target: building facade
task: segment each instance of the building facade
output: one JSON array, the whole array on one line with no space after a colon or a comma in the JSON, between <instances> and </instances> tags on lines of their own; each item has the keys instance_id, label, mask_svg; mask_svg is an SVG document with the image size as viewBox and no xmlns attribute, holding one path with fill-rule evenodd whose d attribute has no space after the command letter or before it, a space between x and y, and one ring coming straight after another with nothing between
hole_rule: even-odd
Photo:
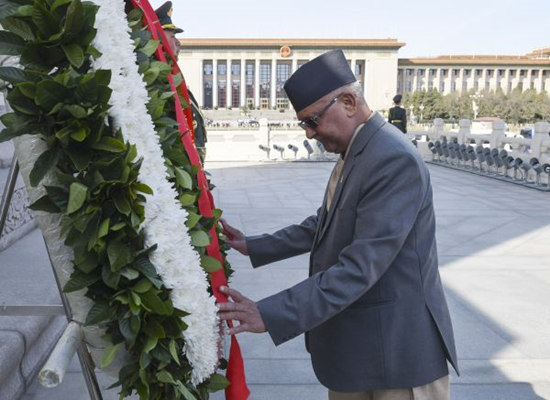
<instances>
[{"instance_id":1,"label":"building facade","mask_svg":"<svg viewBox=\"0 0 550 400\"><path fill-rule=\"evenodd\" d=\"M357 78L363 85L366 97L373 109L385 109L396 92L396 79L398 64L397 52L405 44L393 39L218 39L183 39L179 62L189 87L193 92L200 106L206 109L246 107L260 109L287 109L291 108L283 86L292 73L303 64L329 50L339 48L343 49Z\"/></svg>"},{"instance_id":2,"label":"building facade","mask_svg":"<svg viewBox=\"0 0 550 400\"><path fill-rule=\"evenodd\" d=\"M443 94L456 92L492 90L502 89L505 93L509 93L518 87L522 90L533 89L538 92L545 91L550 92L550 48L536 50L524 56L479 55L475 56L441 56L433 58L408 58L398 59L397 91L401 93L436 90Z\"/></svg>"},{"instance_id":3,"label":"building facade","mask_svg":"<svg viewBox=\"0 0 550 400\"><path fill-rule=\"evenodd\" d=\"M523 56L463 56L459 55L428 58L398 58L398 50L406 44L395 39L214 39L183 39L179 62L189 87L193 92L200 106L206 109L230 108L269 109L288 109L292 108L282 87L292 73L303 64L329 50L339 48L343 49L358 80L363 84L365 95L370 107L376 110L387 110L392 104L392 98L397 93L436 90L444 94L456 92L502 89L506 94L517 88L550 92L550 48L543 48Z\"/></svg>"}]
</instances>

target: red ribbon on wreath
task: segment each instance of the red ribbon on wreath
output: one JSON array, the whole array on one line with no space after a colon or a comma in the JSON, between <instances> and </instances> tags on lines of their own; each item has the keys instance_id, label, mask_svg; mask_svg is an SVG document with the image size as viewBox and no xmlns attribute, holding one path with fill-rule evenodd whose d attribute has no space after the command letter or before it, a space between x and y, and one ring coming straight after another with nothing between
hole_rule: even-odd
<instances>
[{"instance_id":1,"label":"red ribbon on wreath","mask_svg":"<svg viewBox=\"0 0 550 400\"><path fill-rule=\"evenodd\" d=\"M148 0L132 0L133 5L143 11L145 22L154 39L161 42L155 53L158 60L166 62L165 51L172 60L172 73L168 77L171 86L171 90L175 92L174 97L177 121L179 125L180 137L186 153L192 165L198 168L197 176L199 192L198 206L201 217L212 218L215 207L213 197L209 189L209 185L196 148L194 142L193 119L190 106L189 95L186 84L176 59L169 46L165 45L167 39L157 16ZM250 393L246 383L243 360L239 344L234 334L231 338L231 344L226 375L231 384L225 389L226 400L246 400ZM227 280L223 268L210 274L211 285L217 302L228 302L228 297L219 291L220 286L227 286ZM212 242L205 248L208 255L218 260L223 267L225 260L220 250L218 238L215 226L210 231ZM182 94L189 106L184 110L181 104L177 91ZM173 77L179 73L182 77L182 83L176 88ZM232 327L232 321L228 321L228 325Z\"/></svg>"}]
</instances>

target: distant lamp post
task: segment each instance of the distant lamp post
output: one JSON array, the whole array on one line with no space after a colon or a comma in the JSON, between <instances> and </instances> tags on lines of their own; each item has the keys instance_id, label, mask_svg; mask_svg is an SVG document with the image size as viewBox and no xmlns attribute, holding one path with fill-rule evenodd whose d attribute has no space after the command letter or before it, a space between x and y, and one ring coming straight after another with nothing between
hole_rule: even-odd
<instances>
[{"instance_id":1,"label":"distant lamp post","mask_svg":"<svg viewBox=\"0 0 550 400\"><path fill-rule=\"evenodd\" d=\"M411 103L411 105L409 105L410 115L410 120L413 124L414 122L415 117L413 111L414 107Z\"/></svg>"},{"instance_id":2,"label":"distant lamp post","mask_svg":"<svg viewBox=\"0 0 550 400\"><path fill-rule=\"evenodd\" d=\"M420 117L419 122L422 123L423 119L423 115L424 105L422 104L421 103L419 107L420 113Z\"/></svg>"},{"instance_id":3,"label":"distant lamp post","mask_svg":"<svg viewBox=\"0 0 550 400\"><path fill-rule=\"evenodd\" d=\"M477 119L479 108L478 102L479 100L482 96L480 93L476 93L471 96L472 102L472 108L474 115L474 120Z\"/></svg>"}]
</instances>

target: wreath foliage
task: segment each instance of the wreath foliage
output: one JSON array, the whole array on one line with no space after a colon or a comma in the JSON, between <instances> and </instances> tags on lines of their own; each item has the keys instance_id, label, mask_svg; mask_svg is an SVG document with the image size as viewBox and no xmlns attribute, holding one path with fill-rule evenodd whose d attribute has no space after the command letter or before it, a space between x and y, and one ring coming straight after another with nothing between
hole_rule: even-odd
<instances>
[{"instance_id":1,"label":"wreath foliage","mask_svg":"<svg viewBox=\"0 0 550 400\"><path fill-rule=\"evenodd\" d=\"M37 134L47 143L48 149L37 160L29 177L33 186L39 185L47 174L55 175L58 185L45 187L45 195L31 205L32 209L63 214L62 229L66 244L74 250L74 271L63 291L69 292L85 289L93 304L84 324L104 327L107 345L100 366L107 367L123 348L130 357L119 373L120 399L136 391L142 399L208 399L208 393L223 389L228 383L223 375L215 374L198 386L190 383L191 367L183 352L185 344L183 333L187 327L182 319L187 313L174 307L167 288L149 258L156 246L145 247L143 228L145 195L152 194L152 189L140 181L141 161L134 145L125 141L120 130L114 129L109 113L111 71L105 70L91 71L91 61L101 55L92 44L96 34L94 22L98 7L90 2L78 0L5 0L0 3L0 54L19 57L20 67L0 67L0 79L9 83L7 99L13 111L0 117L6 128L0 134L0 142L25 134ZM141 11L133 10L127 16L134 40L136 58L150 97L147 109L156 127L169 173L168 178L177 190L179 202L188 214L187 226L192 244L201 257L201 265L207 273L224 268L228 277L232 271L227 261L223 266L214 258L207 255L205 249L211 240L209 233L214 225L219 233L218 221L222 211L215 210L213 219L202 217L198 210L197 168L191 165L182 145L175 115L174 96L168 81L172 66L154 59L154 53L159 45L143 25ZM221 241L224 253L227 248Z\"/></svg>"}]
</instances>

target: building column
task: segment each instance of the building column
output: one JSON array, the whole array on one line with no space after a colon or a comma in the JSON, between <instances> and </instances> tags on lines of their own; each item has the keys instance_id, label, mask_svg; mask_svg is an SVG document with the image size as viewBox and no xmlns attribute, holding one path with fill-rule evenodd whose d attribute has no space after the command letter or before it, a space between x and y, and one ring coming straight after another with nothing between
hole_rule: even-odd
<instances>
[{"instance_id":1,"label":"building column","mask_svg":"<svg viewBox=\"0 0 550 400\"><path fill-rule=\"evenodd\" d=\"M218 105L218 86L217 65L218 61L217 59L213 59L213 75L212 80L213 78L212 91L212 106L214 110Z\"/></svg>"},{"instance_id":2,"label":"building column","mask_svg":"<svg viewBox=\"0 0 550 400\"><path fill-rule=\"evenodd\" d=\"M255 62L255 66L254 81L255 79L254 88L254 99L255 107L258 108L260 107L260 96L259 98L260 90L260 80L259 76L260 72L260 60L256 58Z\"/></svg>"},{"instance_id":3,"label":"building column","mask_svg":"<svg viewBox=\"0 0 550 400\"><path fill-rule=\"evenodd\" d=\"M293 58L292 61L291 72L291 76L295 71L296 73L298 63L298 59L297 58Z\"/></svg>"},{"instance_id":4,"label":"building column","mask_svg":"<svg viewBox=\"0 0 550 400\"><path fill-rule=\"evenodd\" d=\"M355 76L355 71L357 60L355 59L351 59L350 62L350 68L352 71Z\"/></svg>"},{"instance_id":5,"label":"building column","mask_svg":"<svg viewBox=\"0 0 550 400\"><path fill-rule=\"evenodd\" d=\"M241 59L241 72L240 93L240 107L242 107L246 106L246 59Z\"/></svg>"},{"instance_id":6,"label":"building column","mask_svg":"<svg viewBox=\"0 0 550 400\"><path fill-rule=\"evenodd\" d=\"M362 84L363 88L363 94L365 99L368 99L368 92L367 87L369 84L369 70L370 60L366 59L364 59L364 64L363 69L364 67L363 76L363 80Z\"/></svg>"},{"instance_id":7,"label":"building column","mask_svg":"<svg viewBox=\"0 0 550 400\"><path fill-rule=\"evenodd\" d=\"M276 107L276 85L277 87L276 74L277 61L274 57L274 59L272 59L271 68L271 74L270 95L270 108Z\"/></svg>"},{"instance_id":8,"label":"building column","mask_svg":"<svg viewBox=\"0 0 550 400\"><path fill-rule=\"evenodd\" d=\"M204 60L201 59L199 65L200 65L199 82L199 86L196 91L196 100L198 104L200 107L204 107Z\"/></svg>"}]
</instances>

